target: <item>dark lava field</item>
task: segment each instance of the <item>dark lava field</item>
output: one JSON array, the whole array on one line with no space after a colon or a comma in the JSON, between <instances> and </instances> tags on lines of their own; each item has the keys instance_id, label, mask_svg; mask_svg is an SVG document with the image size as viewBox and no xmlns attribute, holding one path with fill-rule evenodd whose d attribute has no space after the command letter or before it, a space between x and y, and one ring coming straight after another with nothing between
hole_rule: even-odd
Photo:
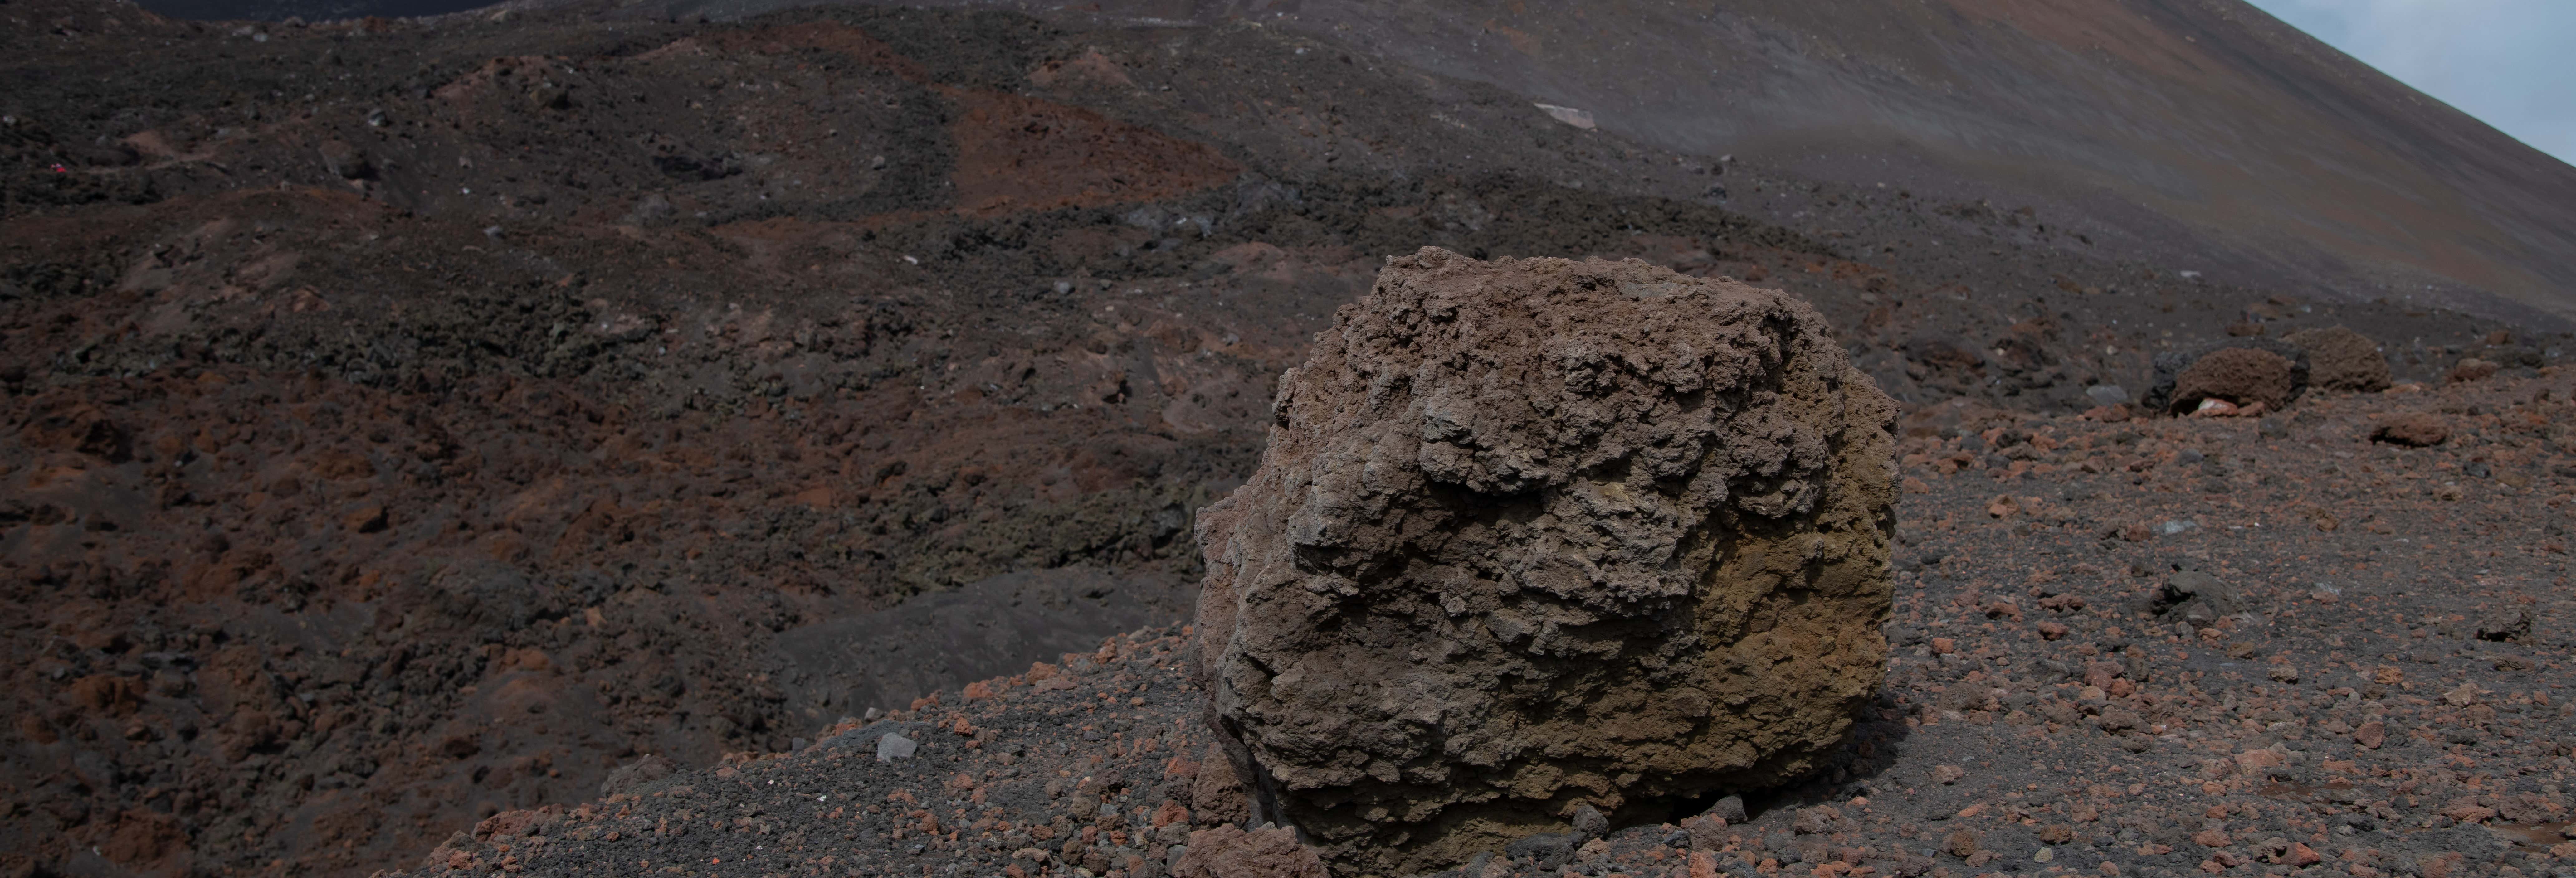
<instances>
[{"instance_id":1,"label":"dark lava field","mask_svg":"<svg viewBox=\"0 0 2576 878\"><path fill-rule=\"evenodd\" d=\"M1905 407L1908 484L1891 690L1849 765L1766 814L1834 802L1839 820L1960 810L1996 779L1964 752L2041 740L2086 772L2146 759L2083 808L2190 771L2261 830L2323 850L2340 823L2228 802L2320 794L2342 775L2405 791L2358 803L2373 828L2564 823L2566 710L2567 602L2568 314L2518 287L2485 295L2467 283L2421 301L2292 259L2194 263L2187 220L2124 224L1906 164L1869 178L1761 155L1661 147L1495 84L1374 55L1319 28L851 6L712 16L535 6L434 18L191 22L97 0L6 0L0 15L0 687L0 875L358 875L405 867L499 814L594 802L611 770L653 754L687 771L761 772L848 717L942 715L921 698L1076 653L1169 649L1197 593L1193 513L1242 482L1260 457L1275 381L1390 256L1434 245L1470 255L1634 259L1792 292L1823 311L1858 364ZM2272 418L2175 420L2142 408L2161 355L2339 325L2378 341L2399 385L2387 394L2313 393ZM2137 868L2199 869L2188 831L2073 824L2069 781L2010 776L2070 805L1993 843L2027 870L2040 843L2169 848ZM1085 699L1009 728L1055 759L1118 743L1120 758L1205 746L1177 699L1102 735L1063 721ZM2153 597L2173 572L2231 566L2265 576L2253 619L2179 629ZM2184 759L2300 744L2374 725L2389 743L2330 747L2277 794ZM1585 863L1694 870L1729 838L1633 835ZM2371 440L2373 417L2444 417L2456 439L2427 451ZM1155 811L1157 781L1028 792L1021 809L1080 794ZM2348 874L2435 874L2406 842ZM1904 818L1851 845L1926 857ZM2228 555L2255 519L2305 540ZM1073 853L1059 837L1046 867L1147 869ZM1968 771L1960 787L1907 774L1934 758ZM2461 868L2532 869L2529 844ZM2374 631L2298 627L2367 608ZM1972 736L1901 758L1887 739ZM1109 835L1017 813L1107 851ZM1180 686L1141 664L1119 688ZM2299 671L2221 690L2266 661ZM1808 849L1805 831L1737 851ZM2444 758L2458 776L2395 776Z\"/></svg>"}]
</instances>

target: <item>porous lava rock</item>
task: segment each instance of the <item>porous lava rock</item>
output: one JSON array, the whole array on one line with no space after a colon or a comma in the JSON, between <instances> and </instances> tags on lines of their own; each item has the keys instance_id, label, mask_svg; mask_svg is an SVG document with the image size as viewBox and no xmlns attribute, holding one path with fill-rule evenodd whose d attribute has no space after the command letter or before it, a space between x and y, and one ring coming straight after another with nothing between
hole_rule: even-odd
<instances>
[{"instance_id":1,"label":"porous lava rock","mask_svg":"<svg viewBox=\"0 0 2576 878\"><path fill-rule=\"evenodd\" d=\"M2189 412L2208 399L2219 399L2240 406L2248 406L2258 403L2276 411L2286 404L2292 389L2289 360L2267 351L2245 348L2229 348L2216 351L2195 361L2177 376L2172 407L2175 412Z\"/></svg>"},{"instance_id":2,"label":"porous lava rock","mask_svg":"<svg viewBox=\"0 0 2576 878\"><path fill-rule=\"evenodd\" d=\"M2284 340L2305 352L2310 360L2310 382L2326 390L2371 392L2387 389L2392 383L2392 368L2374 340L2348 328L2339 326L2303 331L2286 336Z\"/></svg>"},{"instance_id":3,"label":"porous lava rock","mask_svg":"<svg viewBox=\"0 0 2576 878\"><path fill-rule=\"evenodd\" d=\"M1444 869L1527 836L1569 832L1587 804L1619 824L1666 816L1677 798L1771 784L1813 768L1852 728L1852 714L1883 680L1893 486L1891 401L1845 355L1813 308L1783 293L1685 276L1638 261L1477 260L1429 247L1389 261L1369 295L1340 310L1303 367L1282 376L1263 462L1247 484L1201 512L1197 534L1208 568L1198 614L1198 674L1210 688L1210 721L1251 790L1255 821L1292 825L1339 875L1396 875Z\"/></svg>"},{"instance_id":4,"label":"porous lava rock","mask_svg":"<svg viewBox=\"0 0 2576 878\"><path fill-rule=\"evenodd\" d=\"M2445 443L2449 437L2448 424L2441 416L2423 411L2393 416L2380 421L2374 428L2371 437L2373 441L2413 447L2428 447Z\"/></svg>"},{"instance_id":5,"label":"porous lava rock","mask_svg":"<svg viewBox=\"0 0 2576 878\"><path fill-rule=\"evenodd\" d=\"M2241 406L2262 401L2267 409L2278 410L2304 394L2311 380L2311 364L2304 350L2281 339L2258 338L2233 338L2189 350L2161 352L2154 357L2154 381L2141 400L2146 411L2190 415L2205 398L2217 398ZM2257 353L2268 354L2280 361L2278 369L2273 360L2253 355Z\"/></svg>"}]
</instances>

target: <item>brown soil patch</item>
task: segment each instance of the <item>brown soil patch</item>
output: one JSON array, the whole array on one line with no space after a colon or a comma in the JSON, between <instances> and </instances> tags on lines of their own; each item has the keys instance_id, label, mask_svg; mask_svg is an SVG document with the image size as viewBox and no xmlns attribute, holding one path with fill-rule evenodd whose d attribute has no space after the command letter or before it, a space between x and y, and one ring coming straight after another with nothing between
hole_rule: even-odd
<instances>
[{"instance_id":1,"label":"brown soil patch","mask_svg":"<svg viewBox=\"0 0 2576 878\"><path fill-rule=\"evenodd\" d=\"M958 153L955 175L957 205L962 212L979 215L1162 200L1231 181L1243 167L1211 147L1111 119L1092 111L1000 92L941 88L962 110L951 128Z\"/></svg>"}]
</instances>

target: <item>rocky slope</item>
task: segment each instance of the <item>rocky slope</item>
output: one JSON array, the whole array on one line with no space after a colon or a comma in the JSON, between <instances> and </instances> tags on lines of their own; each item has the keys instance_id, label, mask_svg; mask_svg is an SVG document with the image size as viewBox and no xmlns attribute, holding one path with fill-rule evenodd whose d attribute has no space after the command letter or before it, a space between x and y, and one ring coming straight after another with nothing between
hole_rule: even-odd
<instances>
[{"instance_id":1,"label":"rocky slope","mask_svg":"<svg viewBox=\"0 0 2576 878\"><path fill-rule=\"evenodd\" d=\"M2321 398L2284 417L2105 422L1948 405L1909 419L1890 681L1826 772L1786 789L1690 800L1478 857L1455 876L1974 875L2576 875L2576 691L2569 690L2576 631L2564 520L2576 492L2566 421L2576 384L2552 375ZM1208 829L1246 815L1242 793L1198 718L1203 698L1184 671L1191 631L1143 631L836 736L802 752L683 774L578 808L503 815L451 841L408 875L501 870L530 874L1170 876L1197 849L1230 841ZM2402 416L2437 419L2451 436L2421 449L2371 440L2377 425ZM887 733L920 742L909 758L879 760ZM1298 875L1286 857L1256 865Z\"/></svg>"},{"instance_id":2,"label":"rocky slope","mask_svg":"<svg viewBox=\"0 0 2576 878\"><path fill-rule=\"evenodd\" d=\"M1434 244L1468 254L1630 257L1789 291L1819 308L1857 364L1906 405L1962 398L2027 412L2071 413L2144 392L2159 352L2226 336L2347 325L2385 343L2398 378L2439 378L2470 357L2524 376L2565 353L2553 330L2408 305L2220 282L2142 250L2092 249L2057 211L1937 195L1918 178L1847 186L1571 126L1499 88L1371 58L1308 35L1262 27L1097 27L990 12L815 9L740 22L616 19L595 8L444 19L223 25L162 19L122 3L17 0L0 13L0 502L0 703L15 722L0 750L0 868L22 872L371 871L500 811L589 800L612 767L650 752L705 767L727 752L785 751L819 727L1161 619L1185 619L1193 514L1252 471L1275 377L1390 255ZM1033 599L967 663L914 673L925 644L960 642L956 611L899 610L909 596L979 585L975 600Z\"/></svg>"}]
</instances>

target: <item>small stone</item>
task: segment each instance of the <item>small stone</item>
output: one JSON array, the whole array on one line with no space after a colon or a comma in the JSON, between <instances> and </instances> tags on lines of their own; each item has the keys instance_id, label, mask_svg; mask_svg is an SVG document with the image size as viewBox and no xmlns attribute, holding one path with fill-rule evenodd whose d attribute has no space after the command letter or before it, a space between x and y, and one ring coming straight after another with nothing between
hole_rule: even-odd
<instances>
[{"instance_id":1,"label":"small stone","mask_svg":"<svg viewBox=\"0 0 2576 878\"><path fill-rule=\"evenodd\" d=\"M382 506L371 505L352 512L344 518L344 525L349 531L364 534L378 533L387 529L389 525L388 513Z\"/></svg>"},{"instance_id":2,"label":"small stone","mask_svg":"<svg viewBox=\"0 0 2576 878\"><path fill-rule=\"evenodd\" d=\"M1961 829L1948 834L1942 842L1941 851L1964 859L1972 856L1979 851L1979 837L1974 831Z\"/></svg>"},{"instance_id":3,"label":"small stone","mask_svg":"<svg viewBox=\"0 0 2576 878\"><path fill-rule=\"evenodd\" d=\"M1721 820L1730 825L1742 825L1750 820L1743 798L1739 795L1728 795L1721 798L1705 813Z\"/></svg>"},{"instance_id":4,"label":"small stone","mask_svg":"<svg viewBox=\"0 0 2576 878\"><path fill-rule=\"evenodd\" d=\"M2479 640L2495 642L2518 642L2529 637L2533 630L2534 620L2529 610L2521 607L2514 607L2493 612L2482 618L2478 624L2475 636Z\"/></svg>"},{"instance_id":5,"label":"small stone","mask_svg":"<svg viewBox=\"0 0 2576 878\"><path fill-rule=\"evenodd\" d=\"M1212 749L1198 765L1198 772L1191 791L1192 809L1197 820L1212 823L1230 823L1250 819L1250 803L1240 779L1222 753Z\"/></svg>"},{"instance_id":6,"label":"small stone","mask_svg":"<svg viewBox=\"0 0 2576 878\"><path fill-rule=\"evenodd\" d=\"M1569 832L1531 835L1514 840L1504 847L1506 856L1513 860L1530 859L1538 861L1543 868L1552 868L1564 864L1584 840L1579 834Z\"/></svg>"},{"instance_id":7,"label":"small stone","mask_svg":"<svg viewBox=\"0 0 2576 878\"><path fill-rule=\"evenodd\" d=\"M1955 783L1966 776L1966 771L1958 765L1938 765L1931 772L1931 779L1936 783L1946 785Z\"/></svg>"},{"instance_id":8,"label":"small stone","mask_svg":"<svg viewBox=\"0 0 2576 878\"><path fill-rule=\"evenodd\" d=\"M2300 677L2299 671L2294 667L2287 665L2272 665L2268 672L2269 678L2277 682L2290 683L2296 683Z\"/></svg>"},{"instance_id":9,"label":"small stone","mask_svg":"<svg viewBox=\"0 0 2576 878\"><path fill-rule=\"evenodd\" d=\"M2046 847L2042 847L2033 855L2032 860L2039 863L2046 863L2053 862L2054 858L2054 853L2052 848Z\"/></svg>"},{"instance_id":10,"label":"small stone","mask_svg":"<svg viewBox=\"0 0 2576 878\"><path fill-rule=\"evenodd\" d=\"M2412 447L2428 447L2445 443L2449 437L2448 424L2438 415L2418 412L2398 416L2378 423L2370 437L2373 441Z\"/></svg>"},{"instance_id":11,"label":"small stone","mask_svg":"<svg viewBox=\"0 0 2576 878\"><path fill-rule=\"evenodd\" d=\"M1830 833L1842 817L1839 811L1829 806L1817 806L1801 809L1792 824L1792 830L1798 834L1819 835Z\"/></svg>"},{"instance_id":12,"label":"small stone","mask_svg":"<svg viewBox=\"0 0 2576 878\"><path fill-rule=\"evenodd\" d=\"M2232 844L2232 838L2221 829L2212 828L2203 830L2191 836L2192 841L2205 847L2214 848L2222 848Z\"/></svg>"},{"instance_id":13,"label":"small stone","mask_svg":"<svg viewBox=\"0 0 2576 878\"><path fill-rule=\"evenodd\" d=\"M2119 385L2107 384L2098 384L2085 389L2085 395L2100 405L2105 406L2122 405L2129 401L2129 394Z\"/></svg>"},{"instance_id":14,"label":"small stone","mask_svg":"<svg viewBox=\"0 0 2576 878\"><path fill-rule=\"evenodd\" d=\"M2323 859L2320 854L2305 844L2293 842L2289 847L2288 851L2282 855L2282 862L2290 866L2302 868L2320 863Z\"/></svg>"},{"instance_id":15,"label":"small stone","mask_svg":"<svg viewBox=\"0 0 2576 878\"><path fill-rule=\"evenodd\" d=\"M888 733L879 738L876 753L876 757L879 762L889 762L910 759L916 754L918 743L895 733Z\"/></svg>"},{"instance_id":16,"label":"small stone","mask_svg":"<svg viewBox=\"0 0 2576 878\"><path fill-rule=\"evenodd\" d=\"M2499 364L2478 358L2464 358L2457 363L2448 376L2448 380L2455 383L2481 380L2494 376L2499 370Z\"/></svg>"},{"instance_id":17,"label":"small stone","mask_svg":"<svg viewBox=\"0 0 2576 878\"><path fill-rule=\"evenodd\" d=\"M1579 805L1573 817L1572 823L1576 831L1587 838L1597 839L1607 831L1608 819L1590 804Z\"/></svg>"}]
</instances>

